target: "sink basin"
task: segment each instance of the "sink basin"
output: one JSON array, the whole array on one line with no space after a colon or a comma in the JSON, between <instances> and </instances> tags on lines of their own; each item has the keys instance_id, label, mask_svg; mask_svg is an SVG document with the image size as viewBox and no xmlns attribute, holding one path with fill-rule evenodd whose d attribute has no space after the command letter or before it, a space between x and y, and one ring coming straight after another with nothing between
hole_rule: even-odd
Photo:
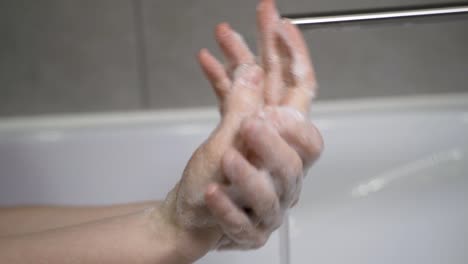
<instances>
[{"instance_id":1,"label":"sink basin","mask_svg":"<svg viewBox=\"0 0 468 264\"><path fill-rule=\"evenodd\" d=\"M321 160L309 173L299 205L291 211L289 225L290 263L426 263L468 263L468 97L462 104L455 105L443 100L418 104L409 100L405 105L394 102L383 102L379 109L358 109L320 116L326 147Z\"/></svg>"},{"instance_id":2,"label":"sink basin","mask_svg":"<svg viewBox=\"0 0 468 264\"><path fill-rule=\"evenodd\" d=\"M326 147L321 159L308 173L299 205L290 211L288 223L279 232L275 232L265 247L257 251L241 252L212 252L196 263L363 263L466 263L468 259L468 104L468 94L459 94L328 102L313 105L312 118L323 133ZM176 182L193 150L205 139L218 121L215 109L197 109L199 110L59 116L32 118L0 119L0 205L35 204L108 204L150 199L161 199Z\"/></svg>"}]
</instances>

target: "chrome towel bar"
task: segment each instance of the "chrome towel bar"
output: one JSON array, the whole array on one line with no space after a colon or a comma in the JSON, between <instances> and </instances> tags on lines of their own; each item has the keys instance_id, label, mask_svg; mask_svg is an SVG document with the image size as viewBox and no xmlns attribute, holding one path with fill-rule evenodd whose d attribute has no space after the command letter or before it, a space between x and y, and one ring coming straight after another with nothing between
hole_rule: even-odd
<instances>
[{"instance_id":1,"label":"chrome towel bar","mask_svg":"<svg viewBox=\"0 0 468 264\"><path fill-rule=\"evenodd\" d=\"M468 14L468 4L463 4L463 5L440 7L430 8L410 8L402 10L366 11L357 11L353 13L334 14L330 15L324 14L307 15L301 16L295 15L291 17L286 15L292 22L294 24L301 26L307 26L335 24L362 22L399 19L408 18L416 18L425 17L442 16L453 15Z\"/></svg>"}]
</instances>

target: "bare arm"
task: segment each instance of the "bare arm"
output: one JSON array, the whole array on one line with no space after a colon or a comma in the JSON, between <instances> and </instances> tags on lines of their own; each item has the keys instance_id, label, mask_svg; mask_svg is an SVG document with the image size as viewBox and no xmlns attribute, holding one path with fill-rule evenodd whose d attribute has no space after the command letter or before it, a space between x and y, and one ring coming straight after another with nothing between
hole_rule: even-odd
<instances>
[{"instance_id":1,"label":"bare arm","mask_svg":"<svg viewBox=\"0 0 468 264\"><path fill-rule=\"evenodd\" d=\"M0 208L0 237L4 236L24 234L33 232L37 232L73 225L77 225L83 223L105 218L127 214L157 205L161 202L151 201L145 201L143 202L131 203L127 204L106 206L79 206L74 207L66 206L29 206L5 208Z\"/></svg>"},{"instance_id":2,"label":"bare arm","mask_svg":"<svg viewBox=\"0 0 468 264\"><path fill-rule=\"evenodd\" d=\"M187 263L191 263L211 249L211 243L204 243L212 239L211 234L218 233L205 230L202 235L197 235L197 232L180 229L166 216L161 205L157 205L140 211L121 216L114 217L70 227L65 227L47 231L16 236L9 236L0 238L0 263L84 263Z\"/></svg>"}]
</instances>

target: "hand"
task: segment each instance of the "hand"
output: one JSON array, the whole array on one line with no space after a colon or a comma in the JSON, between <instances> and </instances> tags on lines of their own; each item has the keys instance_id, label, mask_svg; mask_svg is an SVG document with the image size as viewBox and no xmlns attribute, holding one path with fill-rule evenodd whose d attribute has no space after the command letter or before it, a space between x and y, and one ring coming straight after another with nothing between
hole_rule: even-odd
<instances>
[{"instance_id":1,"label":"hand","mask_svg":"<svg viewBox=\"0 0 468 264\"><path fill-rule=\"evenodd\" d=\"M317 159L323 147L323 142L319 132L307 119L311 99L315 93L316 84L306 45L298 29L286 20L280 20L272 1L262 1L258 9L258 22L261 39L263 69L265 69L264 97L268 106L257 111L255 115L248 117L241 129L241 138L244 142L244 150L236 146L229 149L225 155L223 165L223 172L230 184L211 184L206 195L207 204L225 234L220 243L220 248L256 248L262 246L270 235L281 223L285 210L298 201L301 188L303 172ZM214 59L207 60L202 57L200 61L207 77L216 91L220 104L220 111L224 112L225 93L222 84L229 83L230 68L241 63L251 64L253 56L236 32L216 35L228 61L229 66L225 69ZM226 27L223 23L220 27Z\"/></svg>"},{"instance_id":2,"label":"hand","mask_svg":"<svg viewBox=\"0 0 468 264\"><path fill-rule=\"evenodd\" d=\"M185 239L190 242L185 243L190 250L188 259L194 259L205 250L214 248L222 235L218 223L206 206L205 201L205 194L210 183L221 183L226 180L221 169L223 155L230 149L242 143L239 137L239 129L244 118L252 115L263 107L263 70L255 63L255 59L245 43L240 41L240 37L226 24L222 24L217 27L216 33L217 39L224 52L232 63L229 70L225 71L223 66L206 50L202 50L199 55L199 59L207 75L219 77L213 85L218 96L220 105L221 120L218 126L205 142L195 151L187 165L180 181L168 195L164 204L166 214L169 221L175 223L177 232L181 234L181 239Z\"/></svg>"},{"instance_id":3,"label":"hand","mask_svg":"<svg viewBox=\"0 0 468 264\"><path fill-rule=\"evenodd\" d=\"M287 19L281 19L276 9L274 0L262 0L257 9L257 21L259 29L262 67L265 72L265 79L264 94L266 119L273 123L281 137L292 147L301 158L304 171L318 158L323 148L323 140L317 128L310 121L309 116L311 100L316 96L317 88L316 78L306 43L299 29ZM296 204L299 197L299 191L292 204Z\"/></svg>"}]
</instances>

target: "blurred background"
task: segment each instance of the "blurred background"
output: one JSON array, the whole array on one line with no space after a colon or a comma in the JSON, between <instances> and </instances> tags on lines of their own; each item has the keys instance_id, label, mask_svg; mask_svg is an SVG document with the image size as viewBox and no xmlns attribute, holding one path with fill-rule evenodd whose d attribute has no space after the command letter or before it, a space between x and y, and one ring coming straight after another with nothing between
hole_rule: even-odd
<instances>
[{"instance_id":1,"label":"blurred background","mask_svg":"<svg viewBox=\"0 0 468 264\"><path fill-rule=\"evenodd\" d=\"M220 55L213 37L213 29L218 22L227 21L245 37L255 51L255 0L158 1L142 0L45 0L39 1L1 0L0 8L0 117L87 112L102 112L214 106L216 102L210 87L203 77L194 57L200 48L206 47ZM468 91L468 20L460 19L426 21L422 23L390 24L304 30L315 64L320 85L319 100L440 93ZM352 9L389 7L399 7L407 5L448 3L444 0L279 0L278 5L282 14L337 11Z\"/></svg>"}]
</instances>

